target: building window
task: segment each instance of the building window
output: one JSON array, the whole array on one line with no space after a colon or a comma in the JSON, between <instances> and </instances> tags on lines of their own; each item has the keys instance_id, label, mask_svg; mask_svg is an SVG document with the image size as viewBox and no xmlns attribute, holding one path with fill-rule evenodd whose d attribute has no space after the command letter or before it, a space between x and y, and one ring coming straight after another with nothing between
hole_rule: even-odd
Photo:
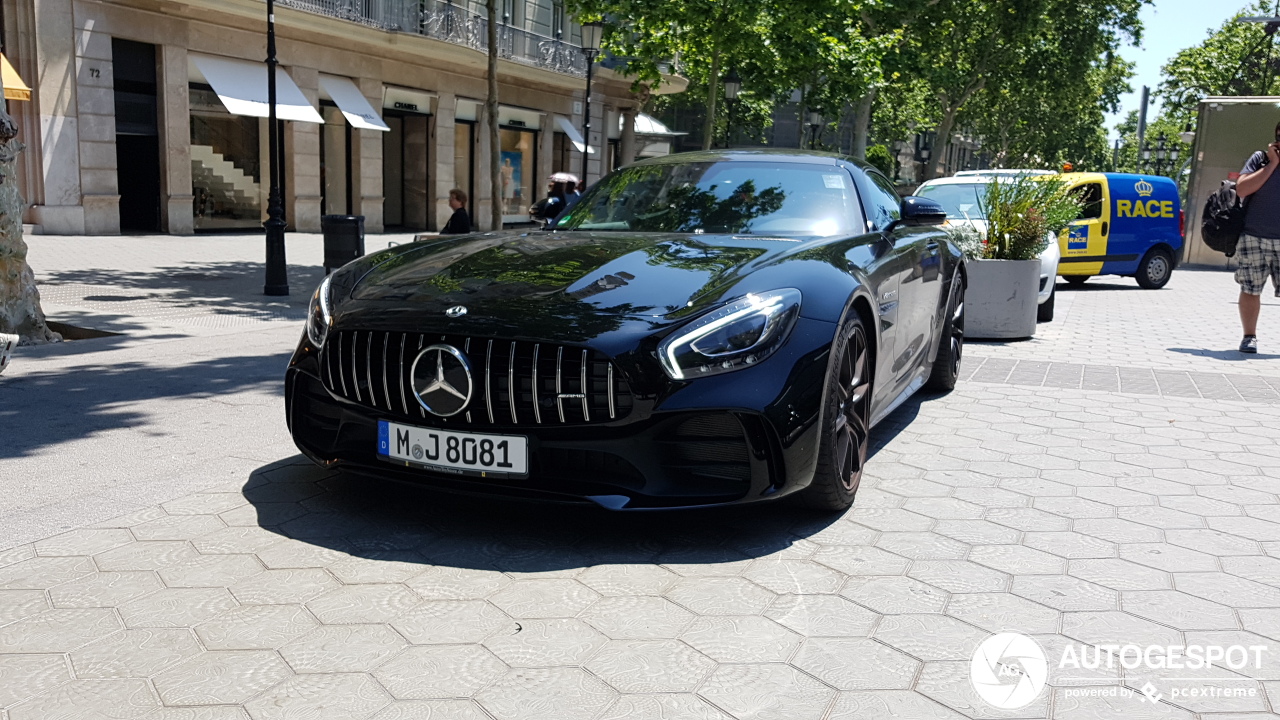
<instances>
[{"instance_id":1,"label":"building window","mask_svg":"<svg viewBox=\"0 0 1280 720\"><path fill-rule=\"evenodd\" d=\"M216 94L207 86L192 83L190 90L190 121L193 209L195 229L204 230L259 227L262 221L263 196L261 158L265 153L261 144L265 137L265 119L229 114Z\"/></svg>"},{"instance_id":2,"label":"building window","mask_svg":"<svg viewBox=\"0 0 1280 720\"><path fill-rule=\"evenodd\" d=\"M455 126L454 175L454 186L467 192L469 198L475 199L475 191L473 183L474 149L474 134L475 124L470 122L458 122ZM474 205L468 207L468 211L474 217Z\"/></svg>"},{"instance_id":3,"label":"building window","mask_svg":"<svg viewBox=\"0 0 1280 720\"><path fill-rule=\"evenodd\" d=\"M553 0L552 7L552 15L551 34L553 37L560 38L564 30L565 13L563 0Z\"/></svg>"},{"instance_id":4,"label":"building window","mask_svg":"<svg viewBox=\"0 0 1280 720\"><path fill-rule=\"evenodd\" d=\"M502 202L504 222L525 222L529 220L528 209L537 199L533 194L535 185L533 181L536 165L534 150L536 146L536 131L511 128L500 129Z\"/></svg>"}]
</instances>

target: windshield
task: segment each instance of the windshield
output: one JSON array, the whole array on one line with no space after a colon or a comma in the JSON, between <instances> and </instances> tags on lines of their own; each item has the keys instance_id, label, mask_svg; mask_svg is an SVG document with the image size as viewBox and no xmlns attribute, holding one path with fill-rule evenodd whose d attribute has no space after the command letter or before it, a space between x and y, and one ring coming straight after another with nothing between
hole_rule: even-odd
<instances>
[{"instance_id":1,"label":"windshield","mask_svg":"<svg viewBox=\"0 0 1280 720\"><path fill-rule=\"evenodd\" d=\"M949 219L966 220L980 220L984 219L980 204L980 198L985 192L986 184L966 184L947 184L927 185L917 189L916 195L929 198L941 204Z\"/></svg>"},{"instance_id":2,"label":"windshield","mask_svg":"<svg viewBox=\"0 0 1280 720\"><path fill-rule=\"evenodd\" d=\"M793 236L826 236L857 232L856 195L849 174L839 166L761 161L726 161L638 166L617 170L588 192L557 224L556 229L606 231L750 234Z\"/></svg>"}]
</instances>

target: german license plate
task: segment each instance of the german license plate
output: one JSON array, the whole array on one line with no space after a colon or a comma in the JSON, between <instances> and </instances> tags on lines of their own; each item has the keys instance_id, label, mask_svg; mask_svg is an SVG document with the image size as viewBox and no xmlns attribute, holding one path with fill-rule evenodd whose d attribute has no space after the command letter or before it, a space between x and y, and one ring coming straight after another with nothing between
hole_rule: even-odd
<instances>
[{"instance_id":1,"label":"german license plate","mask_svg":"<svg viewBox=\"0 0 1280 720\"><path fill-rule=\"evenodd\" d=\"M527 438L523 436L493 435L422 428L379 420L378 454L386 460L457 474L501 475L526 475L528 466Z\"/></svg>"}]
</instances>

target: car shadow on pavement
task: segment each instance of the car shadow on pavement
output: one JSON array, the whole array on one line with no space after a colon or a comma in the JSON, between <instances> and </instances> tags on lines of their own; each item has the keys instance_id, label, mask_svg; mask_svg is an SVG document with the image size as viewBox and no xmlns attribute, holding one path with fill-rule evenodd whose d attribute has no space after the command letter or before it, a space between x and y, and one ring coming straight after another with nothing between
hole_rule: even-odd
<instances>
[{"instance_id":1,"label":"car shadow on pavement","mask_svg":"<svg viewBox=\"0 0 1280 720\"><path fill-rule=\"evenodd\" d=\"M82 439L102 432L141 427L158 418L145 404L151 401L179 398L208 398L214 401L232 394L255 390L283 395L282 369L289 359L289 352L266 355L243 355L196 361L186 358L173 365L145 362L97 363L0 376L0 459L28 456L45 448ZM104 338L96 340L74 341L66 345L108 343L116 338ZM56 353L58 345L52 346L46 346Z\"/></svg>"},{"instance_id":2,"label":"car shadow on pavement","mask_svg":"<svg viewBox=\"0 0 1280 720\"><path fill-rule=\"evenodd\" d=\"M1228 361L1243 362L1280 358L1280 354L1255 353L1251 354L1242 353L1237 349L1215 349L1170 347L1167 351L1178 353L1211 358Z\"/></svg>"},{"instance_id":3,"label":"car shadow on pavement","mask_svg":"<svg viewBox=\"0 0 1280 720\"><path fill-rule=\"evenodd\" d=\"M286 538L365 559L517 573L548 573L605 564L629 565L654 563L732 566L755 558L795 549L797 558L803 554L805 539L843 521L844 514L815 511L784 501L730 507L658 512L612 512L590 504L561 504L452 494L425 487L380 480L316 466L301 456L293 456L256 469L241 490L256 511L259 525ZM912 398L873 430L873 451L880 449L915 418L924 396Z\"/></svg>"},{"instance_id":4,"label":"car shadow on pavement","mask_svg":"<svg viewBox=\"0 0 1280 720\"><path fill-rule=\"evenodd\" d=\"M107 303L118 304L123 308L139 304L161 304L171 311L177 309L215 314L266 319L303 319L311 296L324 276L323 267L291 265L287 268L291 294L283 297L267 297L262 294L265 271L263 263L242 261L214 262L195 262L137 270L101 269L53 270L42 273L40 283L42 293L61 299L64 294L73 293L76 304L84 303L100 306ZM88 288L61 288L76 285L92 286ZM84 289L83 295L72 291Z\"/></svg>"}]
</instances>

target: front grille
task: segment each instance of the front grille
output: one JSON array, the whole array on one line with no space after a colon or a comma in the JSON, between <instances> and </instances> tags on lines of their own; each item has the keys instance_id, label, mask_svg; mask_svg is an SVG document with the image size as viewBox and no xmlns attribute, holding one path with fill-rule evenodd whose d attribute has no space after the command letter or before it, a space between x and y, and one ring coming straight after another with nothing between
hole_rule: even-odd
<instances>
[{"instance_id":1,"label":"front grille","mask_svg":"<svg viewBox=\"0 0 1280 720\"><path fill-rule=\"evenodd\" d=\"M632 394L607 357L589 348L510 340L413 333L353 330L331 332L320 355L320 377L328 390L358 404L396 416L479 426L558 425L602 423L626 417L632 406ZM445 419L430 415L417 401L410 374L413 363L422 349L437 342L451 345L465 353L472 368L473 393L464 411Z\"/></svg>"}]
</instances>

